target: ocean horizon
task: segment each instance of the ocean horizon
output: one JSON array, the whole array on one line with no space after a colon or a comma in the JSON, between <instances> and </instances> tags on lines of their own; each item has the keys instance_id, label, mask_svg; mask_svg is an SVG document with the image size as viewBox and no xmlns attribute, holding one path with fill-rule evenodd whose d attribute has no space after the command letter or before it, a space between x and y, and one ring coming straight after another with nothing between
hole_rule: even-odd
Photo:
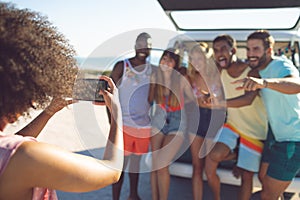
<instances>
[{"instance_id":1,"label":"ocean horizon","mask_svg":"<svg viewBox=\"0 0 300 200\"><path fill-rule=\"evenodd\" d=\"M75 58L77 61L78 67L83 70L87 70L106 71L111 71L116 63L121 60L123 60L129 57L127 57L108 56L104 57L75 57ZM151 64L158 66L159 60L162 53L163 52L152 52L148 59L149 60Z\"/></svg>"},{"instance_id":2,"label":"ocean horizon","mask_svg":"<svg viewBox=\"0 0 300 200\"><path fill-rule=\"evenodd\" d=\"M109 71L113 69L113 67L118 60L117 61L115 57L76 57L77 63L79 68L83 70L88 70L105 71Z\"/></svg>"}]
</instances>

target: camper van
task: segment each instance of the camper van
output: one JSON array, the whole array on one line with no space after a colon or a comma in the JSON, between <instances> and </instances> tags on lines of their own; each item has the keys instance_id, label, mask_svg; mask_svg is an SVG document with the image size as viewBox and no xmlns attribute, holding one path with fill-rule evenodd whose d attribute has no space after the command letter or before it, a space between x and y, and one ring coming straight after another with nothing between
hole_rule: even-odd
<instances>
[{"instance_id":1,"label":"camper van","mask_svg":"<svg viewBox=\"0 0 300 200\"><path fill-rule=\"evenodd\" d=\"M300 55L299 51L300 47L300 1L296 0L288 0L284 1L278 0L254 0L250 1L230 0L225 1L221 0L184 0L158 0L161 6L178 31L179 35L170 40L168 46L171 47L179 48L181 53L183 67L187 66L188 59L186 55L195 42L206 42L211 49L212 42L215 37L221 34L228 34L237 40L237 57L246 61L246 40L248 35L254 31L260 29L267 29L275 39L275 46L274 53L279 56L285 56L291 60L298 69L300 68L299 59L300 61ZM188 178L192 178L192 163L190 153L188 149L183 155L170 166L170 171L171 175ZM232 173L233 162L227 162L221 164L218 170L221 182L227 184L236 185L240 185L241 180L234 177ZM287 189L286 192L300 193L300 172ZM254 187L262 187L256 174L254 177Z\"/></svg>"}]
</instances>

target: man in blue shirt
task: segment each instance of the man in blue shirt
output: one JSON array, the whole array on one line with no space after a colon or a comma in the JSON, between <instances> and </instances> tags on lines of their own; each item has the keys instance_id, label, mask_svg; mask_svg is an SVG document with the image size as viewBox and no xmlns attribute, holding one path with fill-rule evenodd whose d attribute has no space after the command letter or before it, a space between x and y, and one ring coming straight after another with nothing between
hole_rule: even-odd
<instances>
[{"instance_id":1,"label":"man in blue shirt","mask_svg":"<svg viewBox=\"0 0 300 200\"><path fill-rule=\"evenodd\" d=\"M249 65L253 68L257 68L261 78L248 77L240 81L243 85L238 89L242 89L249 91L260 89L267 112L269 123L273 133L272 137L267 136L269 139L265 145L265 149L263 155L262 166L261 170L265 172L262 178L263 189L261 195L261 199L277 199L284 192L298 172L300 168L300 85L299 72L293 64L285 57L277 57L273 55L274 38L265 30L260 30L249 35L247 39L247 54Z\"/></svg>"}]
</instances>

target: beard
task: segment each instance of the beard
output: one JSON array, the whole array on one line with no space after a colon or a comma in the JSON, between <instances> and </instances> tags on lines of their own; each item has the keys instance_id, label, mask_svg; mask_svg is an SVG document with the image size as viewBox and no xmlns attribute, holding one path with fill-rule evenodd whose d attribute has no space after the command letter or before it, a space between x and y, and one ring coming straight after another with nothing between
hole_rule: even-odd
<instances>
[{"instance_id":1,"label":"beard","mask_svg":"<svg viewBox=\"0 0 300 200\"><path fill-rule=\"evenodd\" d=\"M267 57L266 53L265 53L260 57L252 57L248 58L249 66L253 69L257 68L261 66L266 63ZM254 62L249 61L252 59L250 58L255 58L258 60Z\"/></svg>"}]
</instances>

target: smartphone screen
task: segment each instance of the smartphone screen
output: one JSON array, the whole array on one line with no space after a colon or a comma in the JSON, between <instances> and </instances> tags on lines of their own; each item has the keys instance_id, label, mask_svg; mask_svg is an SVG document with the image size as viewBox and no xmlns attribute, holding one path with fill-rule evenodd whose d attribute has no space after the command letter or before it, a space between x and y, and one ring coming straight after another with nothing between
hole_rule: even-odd
<instances>
[{"instance_id":1,"label":"smartphone screen","mask_svg":"<svg viewBox=\"0 0 300 200\"><path fill-rule=\"evenodd\" d=\"M103 95L100 95L99 93L100 89L104 89L103 90L107 89L108 85L106 81L97 79L77 79L74 86L73 97L75 100L90 101L100 102L104 102L104 100Z\"/></svg>"}]
</instances>

